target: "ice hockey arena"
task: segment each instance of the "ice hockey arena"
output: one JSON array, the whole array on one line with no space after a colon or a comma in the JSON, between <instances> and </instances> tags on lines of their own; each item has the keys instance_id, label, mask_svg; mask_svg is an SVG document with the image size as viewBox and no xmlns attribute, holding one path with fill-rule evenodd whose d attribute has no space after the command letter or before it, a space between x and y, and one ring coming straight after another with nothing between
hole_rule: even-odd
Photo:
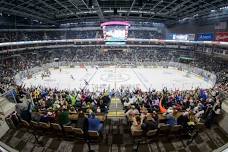
<instances>
[{"instance_id":1,"label":"ice hockey arena","mask_svg":"<svg viewBox=\"0 0 228 152\"><path fill-rule=\"evenodd\" d=\"M228 0L222 0L0 0L0 143L0 152L228 152Z\"/></svg>"}]
</instances>

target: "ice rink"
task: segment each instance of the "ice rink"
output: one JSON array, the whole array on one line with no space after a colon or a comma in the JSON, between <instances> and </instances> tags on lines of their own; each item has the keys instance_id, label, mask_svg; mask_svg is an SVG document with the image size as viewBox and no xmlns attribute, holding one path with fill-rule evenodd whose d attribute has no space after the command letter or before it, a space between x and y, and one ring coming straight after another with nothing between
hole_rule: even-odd
<instances>
[{"instance_id":1,"label":"ice rink","mask_svg":"<svg viewBox=\"0 0 228 152\"><path fill-rule=\"evenodd\" d=\"M129 89L138 88L142 89L144 91L151 89L161 90L165 87L170 90L176 90L174 89L184 90L188 90L193 89L198 87L203 88L211 88L214 84L205 80L201 77L197 75L188 73L184 71L180 71L173 68L118 68L114 67L102 68L94 68L90 67L84 68L77 67L73 68L61 68L61 72L59 69L50 69L51 73L49 77L41 77L42 72L37 73L32 76L32 78L23 80L23 84L27 87L36 86L43 86L49 88L65 89L69 89L69 90L86 88L91 90L91 91L107 89L115 89L124 88L128 87Z\"/></svg>"}]
</instances>

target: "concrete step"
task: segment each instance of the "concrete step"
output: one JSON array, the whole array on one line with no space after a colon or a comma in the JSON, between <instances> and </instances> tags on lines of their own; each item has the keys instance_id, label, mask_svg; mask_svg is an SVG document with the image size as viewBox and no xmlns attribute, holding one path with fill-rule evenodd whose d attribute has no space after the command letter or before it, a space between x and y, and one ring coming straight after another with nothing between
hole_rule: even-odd
<instances>
[{"instance_id":1,"label":"concrete step","mask_svg":"<svg viewBox=\"0 0 228 152\"><path fill-rule=\"evenodd\" d=\"M110 117L124 117L125 115L126 114L122 111L117 111L113 112L109 112L107 116Z\"/></svg>"},{"instance_id":2,"label":"concrete step","mask_svg":"<svg viewBox=\"0 0 228 152\"><path fill-rule=\"evenodd\" d=\"M13 111L15 110L15 106L16 104L9 102L6 98L0 97L0 114L3 115L7 115Z\"/></svg>"},{"instance_id":3,"label":"concrete step","mask_svg":"<svg viewBox=\"0 0 228 152\"><path fill-rule=\"evenodd\" d=\"M111 101L111 103L109 107L109 112L107 116L110 117L124 117L125 115L123 108L123 107L119 98L112 98Z\"/></svg>"}]
</instances>

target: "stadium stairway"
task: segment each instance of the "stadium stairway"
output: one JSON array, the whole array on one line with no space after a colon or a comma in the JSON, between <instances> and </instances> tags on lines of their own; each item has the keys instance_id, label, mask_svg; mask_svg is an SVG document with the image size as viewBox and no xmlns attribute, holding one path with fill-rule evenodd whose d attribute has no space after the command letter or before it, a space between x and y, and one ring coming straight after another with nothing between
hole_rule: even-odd
<instances>
[{"instance_id":1,"label":"stadium stairway","mask_svg":"<svg viewBox=\"0 0 228 152\"><path fill-rule=\"evenodd\" d=\"M109 108L108 118L109 116L109 118L116 117L124 117L124 112L123 107L119 98L112 98L111 101Z\"/></svg>"}]
</instances>

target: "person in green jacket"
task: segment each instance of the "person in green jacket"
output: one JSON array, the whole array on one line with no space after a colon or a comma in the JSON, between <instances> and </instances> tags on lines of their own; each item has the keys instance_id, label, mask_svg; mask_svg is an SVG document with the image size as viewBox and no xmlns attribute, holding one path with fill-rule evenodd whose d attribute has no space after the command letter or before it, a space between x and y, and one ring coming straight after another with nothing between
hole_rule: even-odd
<instances>
[{"instance_id":1,"label":"person in green jacket","mask_svg":"<svg viewBox=\"0 0 228 152\"><path fill-rule=\"evenodd\" d=\"M69 111L65 108L67 107L63 107L62 111L59 113L58 121L60 125L69 125L71 123L69 119Z\"/></svg>"},{"instance_id":2,"label":"person in green jacket","mask_svg":"<svg viewBox=\"0 0 228 152\"><path fill-rule=\"evenodd\" d=\"M71 96L71 103L73 107L76 105L76 97L73 93Z\"/></svg>"}]
</instances>

